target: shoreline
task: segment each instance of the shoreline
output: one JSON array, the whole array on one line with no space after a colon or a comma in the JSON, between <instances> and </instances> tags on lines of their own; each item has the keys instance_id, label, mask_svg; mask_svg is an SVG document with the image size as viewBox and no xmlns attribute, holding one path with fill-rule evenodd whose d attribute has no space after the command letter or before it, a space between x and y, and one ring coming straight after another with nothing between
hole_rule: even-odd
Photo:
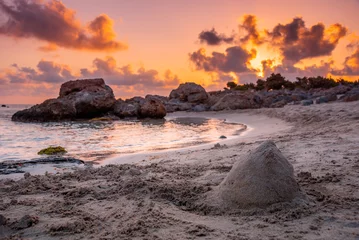
<instances>
[{"instance_id":1,"label":"shoreline","mask_svg":"<svg viewBox=\"0 0 359 240\"><path fill-rule=\"evenodd\" d=\"M215 118L216 119L224 120L229 123L234 123L246 125L246 129L240 132L239 135L230 136L228 139L224 139L208 143L200 144L177 149L170 149L159 151L139 153L127 154L120 156L114 156L101 161L100 165L95 165L95 167L104 166L108 164L152 164L156 158L156 161L160 161L167 157L168 154L173 154L178 153L185 154L197 150L204 150L212 148L215 144L219 143L221 145L232 145L240 142L244 142L263 135L275 134L278 132L289 130L292 126L284 121L277 118L268 117L263 114L258 116L250 113L250 110L226 110L228 111L214 112L181 112L171 113L167 115L168 119L186 117L201 117L211 119Z\"/></svg>"}]
</instances>

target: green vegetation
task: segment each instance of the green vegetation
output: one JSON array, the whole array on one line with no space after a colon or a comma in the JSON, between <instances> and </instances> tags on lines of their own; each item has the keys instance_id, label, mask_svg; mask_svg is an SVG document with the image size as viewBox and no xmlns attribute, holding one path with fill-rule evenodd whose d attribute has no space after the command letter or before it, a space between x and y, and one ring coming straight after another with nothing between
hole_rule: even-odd
<instances>
[{"instance_id":1,"label":"green vegetation","mask_svg":"<svg viewBox=\"0 0 359 240\"><path fill-rule=\"evenodd\" d=\"M60 146L55 146L57 147L50 146L50 147L43 149L38 152L38 155L51 155L64 154L68 152L64 148Z\"/></svg>"},{"instance_id":2,"label":"green vegetation","mask_svg":"<svg viewBox=\"0 0 359 240\"><path fill-rule=\"evenodd\" d=\"M266 80L258 79L256 84L251 83L238 85L237 83L233 82L228 82L227 87L233 90L237 90L244 91L252 89L259 90L257 91L264 90L273 90L286 89L293 90L296 88L306 90L318 88L328 89L340 85L344 85L346 86L351 85L355 85L355 86L359 85L359 80L352 82L342 79L335 80L331 78L321 77L323 76L313 77L297 77L295 83L288 80L283 76L279 73L272 73Z\"/></svg>"}]
</instances>

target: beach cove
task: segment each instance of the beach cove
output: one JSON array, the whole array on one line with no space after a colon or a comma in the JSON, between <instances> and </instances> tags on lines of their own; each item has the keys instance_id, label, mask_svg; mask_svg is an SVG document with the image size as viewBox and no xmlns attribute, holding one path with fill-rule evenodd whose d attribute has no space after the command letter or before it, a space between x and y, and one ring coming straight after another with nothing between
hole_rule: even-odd
<instances>
[{"instance_id":1,"label":"beach cove","mask_svg":"<svg viewBox=\"0 0 359 240\"><path fill-rule=\"evenodd\" d=\"M116 165L108 165L98 168L86 168L70 173L40 176L27 176L19 181L1 180L1 204L2 214L8 217L10 222L19 220L25 212L38 218L36 225L16 233L28 238L45 239L119 238L126 239L192 239L203 237L210 239L355 239L358 235L358 209L359 198L357 190L359 183L358 167L359 161L358 156L359 102L343 103L335 103L307 106L289 105L279 109L257 109L224 113L240 118L241 114L254 120L269 119L286 123L287 129L265 132L252 137L249 135L256 131L249 131L247 137L233 139L216 146L150 155L139 158L146 161L134 161L134 164ZM227 212L201 203L200 199L222 182L236 161L267 139L272 140L293 166L296 180L312 202L306 206L288 208L285 204L276 206L276 208L242 210L235 212Z\"/></svg>"}]
</instances>

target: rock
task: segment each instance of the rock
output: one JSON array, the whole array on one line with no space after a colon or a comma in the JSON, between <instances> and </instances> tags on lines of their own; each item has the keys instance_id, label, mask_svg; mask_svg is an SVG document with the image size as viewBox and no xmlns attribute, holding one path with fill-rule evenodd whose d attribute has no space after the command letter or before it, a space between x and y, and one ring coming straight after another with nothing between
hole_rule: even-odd
<instances>
[{"instance_id":1,"label":"rock","mask_svg":"<svg viewBox=\"0 0 359 240\"><path fill-rule=\"evenodd\" d=\"M141 97L137 97L139 96L131 98L130 99L126 99L125 102L128 103L135 105L137 104L140 105L144 104L145 100L145 98Z\"/></svg>"},{"instance_id":2,"label":"rock","mask_svg":"<svg viewBox=\"0 0 359 240\"><path fill-rule=\"evenodd\" d=\"M194 108L193 106L191 110L194 112L203 112L209 110L209 107L207 105L203 104L198 104L200 105L195 105Z\"/></svg>"},{"instance_id":3,"label":"rock","mask_svg":"<svg viewBox=\"0 0 359 240\"><path fill-rule=\"evenodd\" d=\"M18 230L25 229L37 224L39 220L38 221L38 217L30 216L31 215L26 215L20 219L14 226L14 228Z\"/></svg>"},{"instance_id":4,"label":"rock","mask_svg":"<svg viewBox=\"0 0 359 240\"><path fill-rule=\"evenodd\" d=\"M24 175L24 179L27 179L31 177L31 174L28 172L27 171Z\"/></svg>"},{"instance_id":5,"label":"rock","mask_svg":"<svg viewBox=\"0 0 359 240\"><path fill-rule=\"evenodd\" d=\"M0 214L0 226L2 226L6 225L7 221L7 220L4 216Z\"/></svg>"},{"instance_id":6,"label":"rock","mask_svg":"<svg viewBox=\"0 0 359 240\"><path fill-rule=\"evenodd\" d=\"M337 99L337 95L335 94L330 94L332 95L322 96L316 99L316 104L328 103L329 102L338 100Z\"/></svg>"},{"instance_id":7,"label":"rock","mask_svg":"<svg viewBox=\"0 0 359 240\"><path fill-rule=\"evenodd\" d=\"M257 102L254 94L252 93L246 92L248 93L240 93L242 94L232 93L228 94L223 97L214 105L211 108L212 111L219 111L227 109L227 110L244 109L259 108L260 106Z\"/></svg>"},{"instance_id":8,"label":"rock","mask_svg":"<svg viewBox=\"0 0 359 240\"><path fill-rule=\"evenodd\" d=\"M145 99L146 98L155 98L160 101L164 104L166 104L169 100L169 98L164 96L156 95L146 95Z\"/></svg>"},{"instance_id":9,"label":"rock","mask_svg":"<svg viewBox=\"0 0 359 240\"><path fill-rule=\"evenodd\" d=\"M146 98L144 103L141 105L139 113L139 117L142 118L164 118L166 115L166 109L162 102L157 99L152 97L147 97L149 98Z\"/></svg>"},{"instance_id":10,"label":"rock","mask_svg":"<svg viewBox=\"0 0 359 240\"><path fill-rule=\"evenodd\" d=\"M188 82L186 83L178 85L180 86L176 89L171 91L169 98L170 100L173 99L178 99L183 102L196 103L203 103L208 100L208 95L204 88L201 86L192 82Z\"/></svg>"},{"instance_id":11,"label":"rock","mask_svg":"<svg viewBox=\"0 0 359 240\"><path fill-rule=\"evenodd\" d=\"M15 113L12 117L12 121L29 122L44 122L53 121L70 120L74 120L76 117L76 111L75 107L72 102L66 99L49 99L40 104L34 106L29 109L22 110Z\"/></svg>"},{"instance_id":12,"label":"rock","mask_svg":"<svg viewBox=\"0 0 359 240\"><path fill-rule=\"evenodd\" d=\"M269 106L272 108L281 108L285 106L285 104L286 106L288 102L285 100L281 100L279 101L274 103Z\"/></svg>"},{"instance_id":13,"label":"rock","mask_svg":"<svg viewBox=\"0 0 359 240\"><path fill-rule=\"evenodd\" d=\"M103 79L88 79L84 80L69 81L65 83L61 86L60 93L60 98L66 98L72 102L76 109L76 118L92 118L100 116L109 111L112 110L116 100L115 99L112 89L106 85Z\"/></svg>"},{"instance_id":14,"label":"rock","mask_svg":"<svg viewBox=\"0 0 359 240\"><path fill-rule=\"evenodd\" d=\"M290 202L297 198L305 198L299 187L294 177L293 167L283 155L272 141L265 141L256 149L236 162L227 176L218 188L219 196L224 206L231 208L239 208L266 207L272 204L282 202Z\"/></svg>"},{"instance_id":15,"label":"rock","mask_svg":"<svg viewBox=\"0 0 359 240\"><path fill-rule=\"evenodd\" d=\"M1 105L1 107L6 108L8 106L4 105Z\"/></svg>"},{"instance_id":16,"label":"rock","mask_svg":"<svg viewBox=\"0 0 359 240\"><path fill-rule=\"evenodd\" d=\"M215 144L213 148L216 149L221 148L221 146L218 142L217 144Z\"/></svg>"},{"instance_id":17,"label":"rock","mask_svg":"<svg viewBox=\"0 0 359 240\"><path fill-rule=\"evenodd\" d=\"M348 92L343 96L342 96L341 100L345 102L358 101L359 99L359 87L355 87L357 88L354 88Z\"/></svg>"},{"instance_id":18,"label":"rock","mask_svg":"<svg viewBox=\"0 0 359 240\"><path fill-rule=\"evenodd\" d=\"M192 109L192 104L187 102L181 102L180 100L176 99L172 99L165 104L166 110L167 112L184 111L188 111Z\"/></svg>"},{"instance_id":19,"label":"rock","mask_svg":"<svg viewBox=\"0 0 359 240\"><path fill-rule=\"evenodd\" d=\"M140 109L140 104L136 102L130 103L123 101L120 99L116 101L114 108L114 114L119 117L122 118L127 118L138 117Z\"/></svg>"},{"instance_id":20,"label":"rock","mask_svg":"<svg viewBox=\"0 0 359 240\"><path fill-rule=\"evenodd\" d=\"M301 100L301 105L306 106L312 105L313 104L313 100L303 100L302 102Z\"/></svg>"},{"instance_id":21,"label":"rock","mask_svg":"<svg viewBox=\"0 0 359 240\"><path fill-rule=\"evenodd\" d=\"M115 103L114 95L112 89L106 85L103 79L87 79L83 80L77 80L64 83L61 87L59 97L56 99L51 99L47 100L41 104L32 107L15 113L12 118L13 121L32 122L42 122L81 119L90 119L96 117L100 117L108 111L112 110Z\"/></svg>"},{"instance_id":22,"label":"rock","mask_svg":"<svg viewBox=\"0 0 359 240\"><path fill-rule=\"evenodd\" d=\"M226 139L227 137L223 135L218 138L222 139Z\"/></svg>"}]
</instances>

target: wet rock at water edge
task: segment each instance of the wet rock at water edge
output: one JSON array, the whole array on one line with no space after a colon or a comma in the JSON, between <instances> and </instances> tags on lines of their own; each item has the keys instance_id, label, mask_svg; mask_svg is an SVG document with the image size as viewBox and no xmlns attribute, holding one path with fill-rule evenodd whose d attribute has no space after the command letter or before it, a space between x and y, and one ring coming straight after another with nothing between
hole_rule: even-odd
<instances>
[{"instance_id":1,"label":"wet rock at water edge","mask_svg":"<svg viewBox=\"0 0 359 240\"><path fill-rule=\"evenodd\" d=\"M146 96L145 102L141 105L139 113L139 117L142 118L150 118L161 119L165 117L167 113L164 105L161 101L156 98L149 96L147 98Z\"/></svg>"},{"instance_id":2,"label":"wet rock at water edge","mask_svg":"<svg viewBox=\"0 0 359 240\"><path fill-rule=\"evenodd\" d=\"M102 117L104 114L113 109L116 100L115 99L112 89L106 85L103 79L86 79L82 80L77 80L64 83L61 87L59 97L55 99L50 99L43 102L28 109L16 112L12 117L12 121L29 122L40 122L59 121L81 119L90 119L96 117Z\"/></svg>"}]
</instances>

